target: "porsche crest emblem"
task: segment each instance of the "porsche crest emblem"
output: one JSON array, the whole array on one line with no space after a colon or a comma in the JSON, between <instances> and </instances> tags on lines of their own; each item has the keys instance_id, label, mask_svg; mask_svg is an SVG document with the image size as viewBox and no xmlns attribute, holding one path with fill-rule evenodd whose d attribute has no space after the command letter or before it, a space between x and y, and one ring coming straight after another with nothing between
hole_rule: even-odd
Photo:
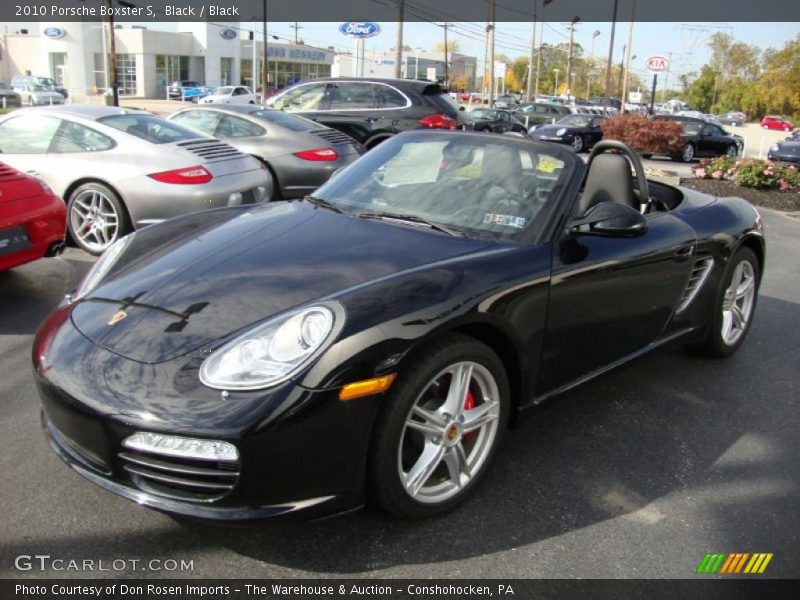
<instances>
[{"instance_id":1,"label":"porsche crest emblem","mask_svg":"<svg viewBox=\"0 0 800 600\"><path fill-rule=\"evenodd\" d=\"M125 319L128 315L124 310L120 310L115 312L107 322L108 326L112 326L120 322Z\"/></svg>"}]
</instances>

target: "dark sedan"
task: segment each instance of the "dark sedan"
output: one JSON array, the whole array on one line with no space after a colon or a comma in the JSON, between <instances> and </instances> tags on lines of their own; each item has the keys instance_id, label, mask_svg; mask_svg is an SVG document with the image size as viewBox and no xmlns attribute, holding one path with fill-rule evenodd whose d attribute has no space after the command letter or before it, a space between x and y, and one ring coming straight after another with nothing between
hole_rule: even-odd
<instances>
[{"instance_id":1,"label":"dark sedan","mask_svg":"<svg viewBox=\"0 0 800 600\"><path fill-rule=\"evenodd\" d=\"M469 121L467 126L475 131L483 132L504 133L512 132L524 135L528 132L523 123L516 119L510 111L505 110L481 108L476 108L469 112L467 117Z\"/></svg>"},{"instance_id":2,"label":"dark sedan","mask_svg":"<svg viewBox=\"0 0 800 600\"><path fill-rule=\"evenodd\" d=\"M586 164L567 148L513 137L461 132L410 132L383 143L303 200L199 212L148 227L120 240L99 259L78 288L42 324L33 346L35 380L43 405L43 426L53 448L75 471L100 486L147 507L203 518L223 520L334 513L360 506L366 499L403 518L438 515L464 501L487 473L509 423L551 397L668 343L692 344L697 351L719 357L732 355L745 339L753 317L765 256L759 213L742 198L719 198L647 180L639 157L621 142L599 142Z\"/></svg>"},{"instance_id":3,"label":"dark sedan","mask_svg":"<svg viewBox=\"0 0 800 600\"><path fill-rule=\"evenodd\" d=\"M788 136L784 141L778 142L770 147L768 154L768 159L773 161L788 162L786 163L800 164L800 131L795 131L792 135Z\"/></svg>"},{"instance_id":4,"label":"dark sedan","mask_svg":"<svg viewBox=\"0 0 800 600\"><path fill-rule=\"evenodd\" d=\"M396 79L368 79L322 78L297 84L284 90L268 99L267 104L274 108L295 113L341 131L363 144L367 150L399 133L420 128L454 130L464 125L463 112L440 84L422 80Z\"/></svg>"},{"instance_id":5,"label":"dark sedan","mask_svg":"<svg viewBox=\"0 0 800 600\"><path fill-rule=\"evenodd\" d=\"M272 199L295 198L308 194L328 180L334 171L355 161L363 151L363 146L345 134L299 116L274 109L251 105L218 105L214 106L198 106L182 110L169 117L169 119L225 141L242 152L254 156L263 162L271 172L275 185Z\"/></svg>"},{"instance_id":6,"label":"dark sedan","mask_svg":"<svg viewBox=\"0 0 800 600\"><path fill-rule=\"evenodd\" d=\"M563 117L551 125L541 125L532 127L529 131L529 135L532 139L536 140L570 145L575 152L580 152L593 146L603 138L602 125L605 117L586 114L571 114Z\"/></svg>"},{"instance_id":7,"label":"dark sedan","mask_svg":"<svg viewBox=\"0 0 800 600\"><path fill-rule=\"evenodd\" d=\"M684 116L658 115L652 118L656 120L671 120L681 123L683 131L684 146L681 153L673 155L669 158L690 162L696 158L705 157L713 157L724 155L733 158L739 155L743 151L744 139L740 136L729 133L718 124L703 119Z\"/></svg>"},{"instance_id":8,"label":"dark sedan","mask_svg":"<svg viewBox=\"0 0 800 600\"><path fill-rule=\"evenodd\" d=\"M548 103L526 103L518 106L511 112L514 116L530 128L532 126L553 123L564 116L570 114L570 109L566 106L558 104Z\"/></svg>"},{"instance_id":9,"label":"dark sedan","mask_svg":"<svg viewBox=\"0 0 800 600\"><path fill-rule=\"evenodd\" d=\"M735 126L743 126L746 122L746 117L744 113L738 112L728 112L715 117L715 120L720 123Z\"/></svg>"}]
</instances>

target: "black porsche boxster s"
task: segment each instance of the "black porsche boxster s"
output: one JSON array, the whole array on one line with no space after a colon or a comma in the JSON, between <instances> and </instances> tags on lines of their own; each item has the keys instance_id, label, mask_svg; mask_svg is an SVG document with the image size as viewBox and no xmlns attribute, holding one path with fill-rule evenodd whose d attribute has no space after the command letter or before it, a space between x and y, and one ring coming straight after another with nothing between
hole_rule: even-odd
<instances>
[{"instance_id":1,"label":"black porsche boxster s","mask_svg":"<svg viewBox=\"0 0 800 600\"><path fill-rule=\"evenodd\" d=\"M32 348L35 378L43 406L43 426L53 448L75 471L104 488L151 508L202 518L223 520L324 515L355 508L367 499L402 517L427 517L449 509L466 498L488 470L509 422L559 393L667 343L678 342L714 356L728 356L742 344L753 318L765 252L760 215L744 200L711 196L646 180L638 155L619 142L599 142L585 165L568 147L478 133L422 131L401 134L381 144L303 200L228 208L186 215L136 232L118 241L99 259L78 288L43 323Z\"/></svg>"}]
</instances>

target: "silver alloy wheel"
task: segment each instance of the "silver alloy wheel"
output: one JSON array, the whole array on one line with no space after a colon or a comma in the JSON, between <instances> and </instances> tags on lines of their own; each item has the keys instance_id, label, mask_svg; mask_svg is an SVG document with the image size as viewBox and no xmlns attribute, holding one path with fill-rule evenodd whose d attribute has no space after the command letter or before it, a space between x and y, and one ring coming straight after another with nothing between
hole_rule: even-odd
<instances>
[{"instance_id":1,"label":"silver alloy wheel","mask_svg":"<svg viewBox=\"0 0 800 600\"><path fill-rule=\"evenodd\" d=\"M735 145L729 145L726 153L729 158L735 158L738 154L738 147Z\"/></svg>"},{"instance_id":2,"label":"silver alloy wheel","mask_svg":"<svg viewBox=\"0 0 800 600\"><path fill-rule=\"evenodd\" d=\"M85 247L94 252L102 252L116 240L119 234L120 217L114 204L105 194L97 190L87 189L73 199L70 212L70 219L73 233Z\"/></svg>"},{"instance_id":3,"label":"silver alloy wheel","mask_svg":"<svg viewBox=\"0 0 800 600\"><path fill-rule=\"evenodd\" d=\"M691 144L687 144L684 148L682 157L684 162L691 162L694 157L694 146Z\"/></svg>"},{"instance_id":4,"label":"silver alloy wheel","mask_svg":"<svg viewBox=\"0 0 800 600\"><path fill-rule=\"evenodd\" d=\"M581 151L583 148L583 140L582 136L578 135L576 135L573 139L572 145L573 149L576 153Z\"/></svg>"},{"instance_id":5,"label":"silver alloy wheel","mask_svg":"<svg viewBox=\"0 0 800 600\"><path fill-rule=\"evenodd\" d=\"M450 365L435 376L416 399L407 417L400 439L397 464L401 482L408 494L416 501L428 504L441 503L455 496L477 475L488 459L497 436L500 413L499 389L496 380L489 370L479 363L467 361Z\"/></svg>"},{"instance_id":6,"label":"silver alloy wheel","mask_svg":"<svg viewBox=\"0 0 800 600\"><path fill-rule=\"evenodd\" d=\"M722 306L722 320L721 333L723 342L728 346L732 346L739 340L746 330L753 311L756 289L755 271L753 266L748 260L743 260L735 268L732 276L731 283L725 291Z\"/></svg>"}]
</instances>

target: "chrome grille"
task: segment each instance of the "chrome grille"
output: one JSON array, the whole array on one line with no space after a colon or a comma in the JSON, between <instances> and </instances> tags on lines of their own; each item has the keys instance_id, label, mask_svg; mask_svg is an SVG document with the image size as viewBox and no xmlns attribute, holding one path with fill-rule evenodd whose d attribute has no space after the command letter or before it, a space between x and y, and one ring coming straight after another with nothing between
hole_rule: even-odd
<instances>
[{"instance_id":1,"label":"chrome grille","mask_svg":"<svg viewBox=\"0 0 800 600\"><path fill-rule=\"evenodd\" d=\"M680 313L688 307L694 299L702 287L712 269L714 262L713 257L705 257L696 261L693 265L689 280L676 309L676 314Z\"/></svg>"},{"instance_id":2,"label":"chrome grille","mask_svg":"<svg viewBox=\"0 0 800 600\"><path fill-rule=\"evenodd\" d=\"M140 451L127 451L119 453L124 469L130 477L133 484L141 490L152 494L175 499L202 502L212 501L221 498L233 489L238 479L240 471L240 462L181 458Z\"/></svg>"},{"instance_id":3,"label":"chrome grille","mask_svg":"<svg viewBox=\"0 0 800 600\"><path fill-rule=\"evenodd\" d=\"M232 146L223 142L216 140L190 140L192 141L181 142L176 145L186 149L206 160L210 161L244 157L245 155Z\"/></svg>"},{"instance_id":4,"label":"chrome grille","mask_svg":"<svg viewBox=\"0 0 800 600\"><path fill-rule=\"evenodd\" d=\"M356 140L355 140L346 134L332 128L323 130L313 131L314 135L319 137L331 144L357 144Z\"/></svg>"}]
</instances>

